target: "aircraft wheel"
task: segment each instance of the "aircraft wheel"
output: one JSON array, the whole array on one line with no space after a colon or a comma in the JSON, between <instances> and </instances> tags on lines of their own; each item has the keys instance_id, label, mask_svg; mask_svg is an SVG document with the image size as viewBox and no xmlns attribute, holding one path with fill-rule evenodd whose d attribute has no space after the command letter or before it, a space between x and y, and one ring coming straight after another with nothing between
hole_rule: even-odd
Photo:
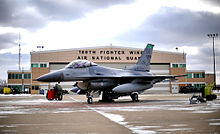
<instances>
[{"instance_id":1,"label":"aircraft wheel","mask_svg":"<svg viewBox=\"0 0 220 134\"><path fill-rule=\"evenodd\" d=\"M131 94L132 101L136 102L140 101L138 99L138 94L136 93L132 93L134 94Z\"/></svg>"},{"instance_id":2,"label":"aircraft wheel","mask_svg":"<svg viewBox=\"0 0 220 134\"><path fill-rule=\"evenodd\" d=\"M214 100L217 99L217 95L215 94L213 94L212 97Z\"/></svg>"},{"instance_id":3,"label":"aircraft wheel","mask_svg":"<svg viewBox=\"0 0 220 134\"><path fill-rule=\"evenodd\" d=\"M93 102L93 101L92 97L88 97L87 102L89 103L87 104L92 104Z\"/></svg>"}]
</instances>

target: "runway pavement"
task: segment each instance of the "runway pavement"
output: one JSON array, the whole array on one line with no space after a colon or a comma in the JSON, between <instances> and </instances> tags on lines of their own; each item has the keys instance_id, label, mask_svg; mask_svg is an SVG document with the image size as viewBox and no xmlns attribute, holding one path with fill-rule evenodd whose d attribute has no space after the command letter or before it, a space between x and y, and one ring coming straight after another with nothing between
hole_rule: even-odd
<instances>
[{"instance_id":1,"label":"runway pavement","mask_svg":"<svg viewBox=\"0 0 220 134\"><path fill-rule=\"evenodd\" d=\"M35 95L0 95L0 133L3 134L7 133L34 134L51 134L55 133L60 134L74 134L83 133L101 134L105 133L109 134L136 133L142 134L149 133L214 133L220 133L220 95L216 100L205 103L193 104L189 104L189 97L192 95L178 94L151 94L149 95L139 95L140 102L131 102L130 97L123 97L116 101L108 103L98 102L98 99L94 99L94 104L87 104L85 96L79 95L65 95L63 101L49 101L45 99L45 96Z\"/></svg>"}]
</instances>

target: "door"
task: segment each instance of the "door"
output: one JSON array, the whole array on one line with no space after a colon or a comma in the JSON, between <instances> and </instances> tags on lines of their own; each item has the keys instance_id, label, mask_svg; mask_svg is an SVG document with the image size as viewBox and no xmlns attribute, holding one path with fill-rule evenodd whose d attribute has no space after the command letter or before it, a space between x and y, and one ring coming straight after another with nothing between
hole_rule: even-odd
<instances>
[{"instance_id":1,"label":"door","mask_svg":"<svg viewBox=\"0 0 220 134\"><path fill-rule=\"evenodd\" d=\"M172 84L172 93L175 94L179 93L179 88L178 84Z\"/></svg>"}]
</instances>

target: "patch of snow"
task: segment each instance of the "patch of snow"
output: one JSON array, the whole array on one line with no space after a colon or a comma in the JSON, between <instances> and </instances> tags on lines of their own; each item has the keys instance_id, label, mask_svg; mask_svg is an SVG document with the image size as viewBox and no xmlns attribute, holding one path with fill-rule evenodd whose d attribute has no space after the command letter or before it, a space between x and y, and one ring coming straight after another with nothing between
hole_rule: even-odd
<instances>
[{"instance_id":1,"label":"patch of snow","mask_svg":"<svg viewBox=\"0 0 220 134\"><path fill-rule=\"evenodd\" d=\"M220 119L210 119L207 121L220 121Z\"/></svg>"},{"instance_id":2,"label":"patch of snow","mask_svg":"<svg viewBox=\"0 0 220 134\"><path fill-rule=\"evenodd\" d=\"M188 126L187 124L173 124L169 126L175 127L179 127Z\"/></svg>"},{"instance_id":3,"label":"patch of snow","mask_svg":"<svg viewBox=\"0 0 220 134\"><path fill-rule=\"evenodd\" d=\"M193 107L171 107L173 108L168 108L168 110L172 110L183 111L192 111L197 109Z\"/></svg>"},{"instance_id":4,"label":"patch of snow","mask_svg":"<svg viewBox=\"0 0 220 134\"><path fill-rule=\"evenodd\" d=\"M75 99L76 98L70 97L68 98L71 98L73 101L78 102L83 102L83 101Z\"/></svg>"},{"instance_id":5,"label":"patch of snow","mask_svg":"<svg viewBox=\"0 0 220 134\"><path fill-rule=\"evenodd\" d=\"M155 134L157 132L150 130L143 130L139 128L138 127L138 126L134 127L130 127L129 129L131 129L134 133L141 134Z\"/></svg>"},{"instance_id":6,"label":"patch of snow","mask_svg":"<svg viewBox=\"0 0 220 134\"><path fill-rule=\"evenodd\" d=\"M56 112L52 112L55 113L73 113L77 111L54 111Z\"/></svg>"},{"instance_id":7,"label":"patch of snow","mask_svg":"<svg viewBox=\"0 0 220 134\"><path fill-rule=\"evenodd\" d=\"M10 125L0 125L0 128L8 127L7 128L15 127L16 126Z\"/></svg>"},{"instance_id":8,"label":"patch of snow","mask_svg":"<svg viewBox=\"0 0 220 134\"><path fill-rule=\"evenodd\" d=\"M97 111L96 109L96 112L100 113L100 114L109 119L121 125L122 125L127 128L131 130L135 133L142 134L153 134L157 133L155 131L147 130L142 130L150 127L152 128L153 127L157 128L161 126L136 126L126 125L129 123L125 122L124 123L124 119L123 116L116 114L106 113L101 111Z\"/></svg>"},{"instance_id":9,"label":"patch of snow","mask_svg":"<svg viewBox=\"0 0 220 134\"><path fill-rule=\"evenodd\" d=\"M168 129L158 129L157 131L167 132L180 131L189 131L194 129L192 128L172 128Z\"/></svg>"},{"instance_id":10,"label":"patch of snow","mask_svg":"<svg viewBox=\"0 0 220 134\"><path fill-rule=\"evenodd\" d=\"M4 107L0 107L0 110L5 110L8 109L6 110L12 109L16 109L21 107L11 106L6 106Z\"/></svg>"},{"instance_id":11,"label":"patch of snow","mask_svg":"<svg viewBox=\"0 0 220 134\"><path fill-rule=\"evenodd\" d=\"M16 133L16 130L1 130L1 132L6 133Z\"/></svg>"},{"instance_id":12,"label":"patch of snow","mask_svg":"<svg viewBox=\"0 0 220 134\"><path fill-rule=\"evenodd\" d=\"M193 113L212 113L216 111L192 111L194 112L190 112Z\"/></svg>"},{"instance_id":13,"label":"patch of snow","mask_svg":"<svg viewBox=\"0 0 220 134\"><path fill-rule=\"evenodd\" d=\"M220 123L209 123L209 125L215 126L219 126L220 124Z\"/></svg>"},{"instance_id":14,"label":"patch of snow","mask_svg":"<svg viewBox=\"0 0 220 134\"><path fill-rule=\"evenodd\" d=\"M143 129L156 128L161 128L161 126L137 126L135 127L139 129Z\"/></svg>"},{"instance_id":15,"label":"patch of snow","mask_svg":"<svg viewBox=\"0 0 220 134\"><path fill-rule=\"evenodd\" d=\"M124 118L120 115L107 113L100 111L95 111L107 118L119 124L124 124L122 125L127 124L123 122L124 120Z\"/></svg>"},{"instance_id":16,"label":"patch of snow","mask_svg":"<svg viewBox=\"0 0 220 134\"><path fill-rule=\"evenodd\" d=\"M9 116L0 116L0 118L7 118Z\"/></svg>"},{"instance_id":17,"label":"patch of snow","mask_svg":"<svg viewBox=\"0 0 220 134\"><path fill-rule=\"evenodd\" d=\"M15 111L0 111L0 115L4 115L7 114L5 115L10 114L25 114L27 113L23 111L19 111L17 110Z\"/></svg>"}]
</instances>

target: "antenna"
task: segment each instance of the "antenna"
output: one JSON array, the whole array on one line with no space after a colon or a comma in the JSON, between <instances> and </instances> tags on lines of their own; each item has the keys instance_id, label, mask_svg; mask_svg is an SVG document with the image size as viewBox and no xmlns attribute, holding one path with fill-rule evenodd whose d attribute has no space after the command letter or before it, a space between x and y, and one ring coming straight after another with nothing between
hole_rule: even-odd
<instances>
[{"instance_id":1,"label":"antenna","mask_svg":"<svg viewBox=\"0 0 220 134\"><path fill-rule=\"evenodd\" d=\"M18 64L18 69L21 70L20 64L21 62L21 53L20 40L20 31L19 33L19 52L18 59L19 57Z\"/></svg>"}]
</instances>

